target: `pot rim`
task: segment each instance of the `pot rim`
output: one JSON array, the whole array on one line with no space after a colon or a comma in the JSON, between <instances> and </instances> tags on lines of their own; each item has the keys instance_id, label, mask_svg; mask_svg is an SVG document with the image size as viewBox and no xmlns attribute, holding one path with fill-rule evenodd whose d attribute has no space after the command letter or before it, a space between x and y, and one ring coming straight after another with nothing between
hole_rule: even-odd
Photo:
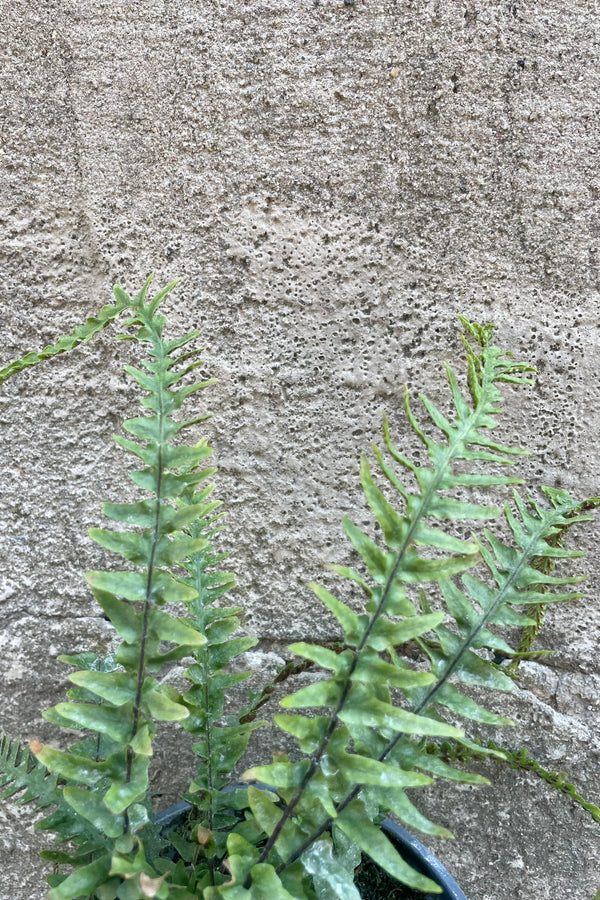
<instances>
[{"instance_id":1,"label":"pot rim","mask_svg":"<svg viewBox=\"0 0 600 900\"><path fill-rule=\"evenodd\" d=\"M419 870L440 885L443 889L443 894L432 894L428 893L423 895L424 900L467 900L466 896L456 881L432 852L422 843L403 827L387 817L379 824L386 834L399 844L410 865L414 864Z\"/></svg>"}]
</instances>

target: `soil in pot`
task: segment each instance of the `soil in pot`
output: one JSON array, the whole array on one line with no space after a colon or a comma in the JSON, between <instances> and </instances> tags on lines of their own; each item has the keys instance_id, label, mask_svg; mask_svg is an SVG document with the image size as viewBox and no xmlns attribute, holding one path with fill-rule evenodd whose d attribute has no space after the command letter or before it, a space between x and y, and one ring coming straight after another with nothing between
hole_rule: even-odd
<instances>
[{"instance_id":1,"label":"soil in pot","mask_svg":"<svg viewBox=\"0 0 600 900\"><path fill-rule=\"evenodd\" d=\"M388 875L385 871L375 864L368 857L364 857L355 874L354 882L365 900L424 900L425 894L399 883Z\"/></svg>"},{"instance_id":2,"label":"soil in pot","mask_svg":"<svg viewBox=\"0 0 600 900\"><path fill-rule=\"evenodd\" d=\"M442 866L434 859L436 867L434 872L426 859L420 858L414 847L407 843L407 839L420 848L421 854L425 853L432 859L431 854L410 835L387 818L382 824L382 829L409 863L413 867L437 881L444 887L444 894L425 894L400 883L394 879L368 857L363 854L361 863L355 874L355 882L364 900L453 900L466 900L464 895ZM172 829L184 832L186 827L186 816L189 806L184 802L157 814L156 821L163 826L163 834ZM447 884L444 876L452 885Z\"/></svg>"}]
</instances>

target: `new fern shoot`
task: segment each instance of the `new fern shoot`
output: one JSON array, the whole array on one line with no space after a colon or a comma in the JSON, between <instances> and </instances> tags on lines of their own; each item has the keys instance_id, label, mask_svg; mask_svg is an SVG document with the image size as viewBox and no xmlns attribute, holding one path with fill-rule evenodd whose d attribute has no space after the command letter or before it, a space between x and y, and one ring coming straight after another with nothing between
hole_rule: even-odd
<instances>
[{"instance_id":1,"label":"new fern shoot","mask_svg":"<svg viewBox=\"0 0 600 900\"><path fill-rule=\"evenodd\" d=\"M0 743L0 795L44 811L35 827L54 833L54 843L41 854L50 865L48 900L361 900L353 875L364 853L398 881L422 891L440 893L435 883L412 868L378 827L382 814L392 813L410 827L435 836L449 832L424 817L406 793L440 778L475 784L484 780L431 751L432 738L450 742L468 753L498 753L473 741L474 723L502 725L507 721L471 697L471 687L510 691L514 674L491 661L494 655L517 661L520 653L506 641L506 628L536 628L536 612L547 604L580 597L578 576L564 566L582 553L564 547L563 538L573 525L589 520L590 501L574 501L567 492L544 488L542 502L516 492L504 509L478 501L485 489L519 484L509 468L524 451L498 443L492 433L502 409L502 386L529 384L531 368L493 345L493 328L461 319L469 387L465 394L452 368L447 368L454 418L449 419L425 396L420 397L430 424L420 425L405 394L407 422L424 445L429 462L419 466L398 449L384 421L383 444L361 462L362 487L378 528L375 540L347 519L342 523L360 565L334 567L339 577L352 581L365 602L360 614L317 583L311 589L339 625L339 641L335 649L300 641L289 648L301 661L286 668L286 676L310 666L323 677L285 697L273 722L297 748L293 762L282 756L246 770L243 785L225 792L253 730L264 725L256 718L270 687L236 717L224 716L226 691L250 676L229 664L257 642L239 631L241 609L223 603L235 583L214 546L222 528L220 502L213 499L214 469L208 442L184 443L206 417L198 397L212 382L194 380L200 364L197 330L171 339L159 307L174 285L149 298L150 278L134 299L115 287L116 301L69 336L0 370L0 381L82 343L127 313L117 337L134 343L138 362L124 368L140 387L142 414L126 421L117 443L140 462L131 477L140 495L135 501L102 505L113 526L91 529L91 538L119 559L119 569L88 572L85 579L116 634L115 651L104 658L90 652L60 658L71 668L68 698L44 714L50 722L80 736L66 751L32 742L28 750L6 736ZM157 731L167 722L177 722L191 737L196 764L183 798L190 806L186 830L165 837L153 817L149 764ZM180 693L162 679L174 661L184 666L189 688ZM403 650L408 641L420 648L423 663L416 670Z\"/></svg>"}]
</instances>

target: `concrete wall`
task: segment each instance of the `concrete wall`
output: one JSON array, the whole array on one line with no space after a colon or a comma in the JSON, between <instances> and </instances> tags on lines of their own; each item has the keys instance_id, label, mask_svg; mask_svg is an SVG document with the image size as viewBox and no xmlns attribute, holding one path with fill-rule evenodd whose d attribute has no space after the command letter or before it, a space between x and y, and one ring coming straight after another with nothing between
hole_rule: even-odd
<instances>
[{"instance_id":1,"label":"concrete wall","mask_svg":"<svg viewBox=\"0 0 600 900\"><path fill-rule=\"evenodd\" d=\"M210 424L230 516L228 536L250 627L262 637L261 652L250 660L259 671L274 665L286 639L335 637L335 629L303 584L322 575L326 563L350 559L338 522L343 513L366 519L357 477L357 455L379 436L381 407L387 409L400 443L407 438L400 400L403 381L438 397L440 362L460 354L456 312L497 323L499 342L539 367L537 388L508 394L505 439L518 432L534 454L520 466L531 482L565 486L580 495L598 493L599 345L598 253L599 51L598 9L590 0L354 0L202 0L65 0L0 1L0 215L2 362L54 339L107 301L113 281L135 291L152 270L160 286L178 275L183 280L170 305L177 325L202 328L208 345L206 371L221 380L210 401L219 414ZM56 654L110 644L110 635L82 583L81 570L104 564L86 529L100 523L99 500L120 498L128 488L111 435L135 408L135 393L120 370L123 350L106 339L12 380L0 394L3 546L0 562L2 728L25 737L52 738L40 711L63 696L65 675ZM576 803L526 776L491 765L492 787L476 790L442 785L425 803L458 837L434 847L472 900L591 898L600 884L600 828ZM546 768L567 771L585 797L599 803L598 555L588 558L589 599L549 612L543 646L556 650L552 658L525 666L520 686L504 707L518 725L501 739L510 747L527 746ZM10 808L0 820L1 899L26 900L43 896L43 871L25 815ZM579 539L591 552L599 546L593 529ZM158 765L168 783L173 763L159 753Z\"/></svg>"}]
</instances>

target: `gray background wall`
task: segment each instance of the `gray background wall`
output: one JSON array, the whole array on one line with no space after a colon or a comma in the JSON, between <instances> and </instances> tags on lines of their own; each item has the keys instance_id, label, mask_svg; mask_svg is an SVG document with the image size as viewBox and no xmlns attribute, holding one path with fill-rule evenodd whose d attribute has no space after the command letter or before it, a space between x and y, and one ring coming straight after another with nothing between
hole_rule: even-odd
<instances>
[{"instance_id":1,"label":"gray background wall","mask_svg":"<svg viewBox=\"0 0 600 900\"><path fill-rule=\"evenodd\" d=\"M204 329L207 372L221 379L210 400L219 415L209 424L230 516L228 536L249 626L262 636L261 650L249 660L260 678L280 660L285 639L336 637L334 628L303 583L322 578L326 563L350 558L338 523L343 513L367 520L357 480L357 455L379 436L381 407L387 410L400 441L407 439L400 398L403 381L438 397L440 362L460 354L456 312L497 323L500 343L539 367L537 388L508 395L505 439L517 432L533 452L520 471L535 484L561 485L581 495L598 493L598 269L599 33L597 4L580 0L420 0L292 0L5 1L0 3L0 215L2 362L45 344L108 301L113 281L132 291L154 270L159 284L183 278L170 306L177 324ZM2 728L28 738L53 739L40 711L63 696L66 676L55 655L110 643L110 636L84 588L80 571L104 564L86 531L100 522L99 500L120 499L127 485L111 435L134 409L135 393L120 370L122 351L108 339L11 380L0 395L3 547L0 558ZM455 831L455 842L430 842L472 900L591 898L600 884L600 828L580 807L525 775L491 765L492 788L442 787L424 801L427 809ZM598 558L589 557L589 599L549 611L543 645L556 651L547 661L524 666L520 685L503 707L518 724L501 738L509 747L525 746L547 768L567 771L586 798L599 802ZM43 896L43 867L24 813L11 809L0 814L1 898L28 900ZM173 779L165 749L156 762L166 784ZM591 551L598 547L593 529L579 539Z\"/></svg>"}]
</instances>

